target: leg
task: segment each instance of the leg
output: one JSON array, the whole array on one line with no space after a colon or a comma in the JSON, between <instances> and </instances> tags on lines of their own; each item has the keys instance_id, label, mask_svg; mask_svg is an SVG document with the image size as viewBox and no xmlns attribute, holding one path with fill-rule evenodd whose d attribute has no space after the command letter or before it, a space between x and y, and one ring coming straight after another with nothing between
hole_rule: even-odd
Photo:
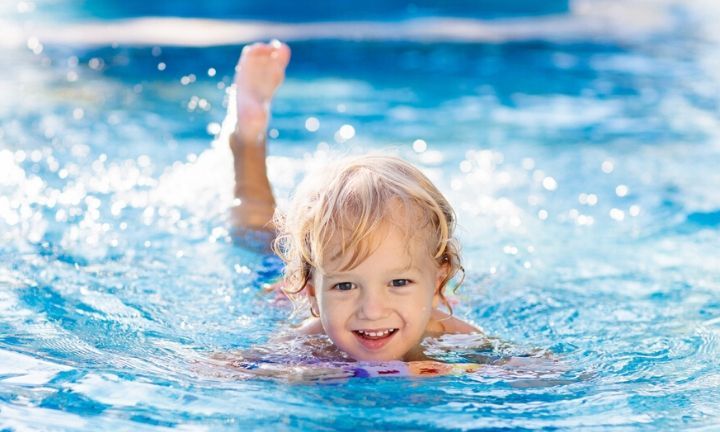
<instances>
[{"instance_id":1,"label":"leg","mask_svg":"<svg viewBox=\"0 0 720 432\"><path fill-rule=\"evenodd\" d=\"M275 207L275 202L266 172L266 135L270 114L270 103L274 93L284 79L285 70L290 58L289 46L274 40L271 44L256 43L245 47L238 62L235 81L236 89L237 121L235 130L230 137L230 145L234 159L235 181L234 194L239 203L232 210L232 225L238 235L254 231L273 231L272 220Z\"/></svg>"}]
</instances>

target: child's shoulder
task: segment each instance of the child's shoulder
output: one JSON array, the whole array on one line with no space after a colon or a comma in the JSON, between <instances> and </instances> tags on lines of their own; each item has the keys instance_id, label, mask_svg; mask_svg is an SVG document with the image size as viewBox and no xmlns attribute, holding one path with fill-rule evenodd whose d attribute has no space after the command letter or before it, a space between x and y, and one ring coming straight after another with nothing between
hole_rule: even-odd
<instances>
[{"instance_id":1,"label":"child's shoulder","mask_svg":"<svg viewBox=\"0 0 720 432\"><path fill-rule=\"evenodd\" d=\"M296 336L312 335L325 334L325 332L321 322L319 318L314 317L306 319L299 327L292 330L292 334Z\"/></svg>"},{"instance_id":2,"label":"child's shoulder","mask_svg":"<svg viewBox=\"0 0 720 432\"><path fill-rule=\"evenodd\" d=\"M459 334L482 333L482 330L475 326L456 317L436 309L434 309L432 313L431 320L428 326L428 332L439 334Z\"/></svg>"}]
</instances>

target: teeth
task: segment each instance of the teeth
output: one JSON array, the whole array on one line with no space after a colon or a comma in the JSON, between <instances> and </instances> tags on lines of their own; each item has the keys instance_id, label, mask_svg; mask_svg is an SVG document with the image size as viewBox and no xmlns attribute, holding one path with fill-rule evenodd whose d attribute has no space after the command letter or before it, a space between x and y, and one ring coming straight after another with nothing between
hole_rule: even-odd
<instances>
[{"instance_id":1,"label":"teeth","mask_svg":"<svg viewBox=\"0 0 720 432\"><path fill-rule=\"evenodd\" d=\"M390 333L394 331L396 329L387 329L385 330L376 332L370 331L361 330L357 330L358 333L371 337L381 337L386 336Z\"/></svg>"}]
</instances>

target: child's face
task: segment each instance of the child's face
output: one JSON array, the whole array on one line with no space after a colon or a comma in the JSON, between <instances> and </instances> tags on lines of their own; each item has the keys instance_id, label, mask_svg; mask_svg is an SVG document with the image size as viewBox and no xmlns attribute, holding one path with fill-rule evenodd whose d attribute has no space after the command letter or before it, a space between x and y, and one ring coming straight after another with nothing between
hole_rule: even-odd
<instances>
[{"instance_id":1,"label":"child's face","mask_svg":"<svg viewBox=\"0 0 720 432\"><path fill-rule=\"evenodd\" d=\"M349 258L350 253L328 263L322 271L315 269L309 288L310 300L319 312L323 328L335 345L357 360L373 361L399 360L420 342L430 320L432 310L439 300L438 289L446 274L446 269L438 265L428 251L428 246L420 234L409 239L396 227L387 223L375 234L380 241L379 247L355 268L345 271L340 270Z\"/></svg>"}]
</instances>

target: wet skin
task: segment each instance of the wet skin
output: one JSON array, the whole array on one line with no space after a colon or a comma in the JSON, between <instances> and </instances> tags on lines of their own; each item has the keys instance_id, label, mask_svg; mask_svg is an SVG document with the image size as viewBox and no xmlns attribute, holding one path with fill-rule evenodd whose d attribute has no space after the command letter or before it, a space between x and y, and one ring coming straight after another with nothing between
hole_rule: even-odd
<instances>
[{"instance_id":1,"label":"wet skin","mask_svg":"<svg viewBox=\"0 0 720 432\"><path fill-rule=\"evenodd\" d=\"M379 240L374 251L363 261L353 269L341 270L350 253L329 262L322 270L316 269L307 287L310 300L314 309L319 311L319 319L309 321L298 331L302 334L326 334L338 348L357 360L370 361L405 360L418 360L424 358L419 343L427 336L437 336L447 333L467 333L480 332L477 328L436 309L440 303L439 287L447 272L446 267L439 265L427 251L427 244L422 235L416 235L408 239L401 228L386 222L374 236Z\"/></svg>"}]
</instances>

